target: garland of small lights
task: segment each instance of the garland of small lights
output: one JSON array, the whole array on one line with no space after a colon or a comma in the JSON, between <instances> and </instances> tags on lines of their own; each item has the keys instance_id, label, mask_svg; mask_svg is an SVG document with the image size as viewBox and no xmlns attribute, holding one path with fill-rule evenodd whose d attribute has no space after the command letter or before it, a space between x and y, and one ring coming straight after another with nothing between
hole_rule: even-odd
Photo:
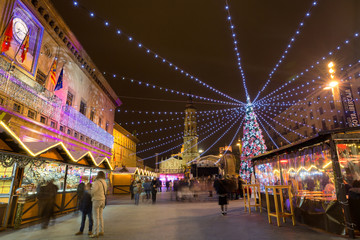
<instances>
[{"instance_id":1,"label":"garland of small lights","mask_svg":"<svg viewBox=\"0 0 360 240\"><path fill-rule=\"evenodd\" d=\"M162 146L166 145L181 139L184 137L182 136L175 138L171 140L157 145L140 151L136 152L136 154L137 154L151 150L155 149ZM199 136L201 136L205 135L209 132L219 127L216 125L214 126L209 128L209 126L206 131L202 132ZM233 118L228 121L229 122L224 123L225 125L229 125L232 120L234 120L235 117L238 117L236 116L233 117Z\"/></svg>"},{"instance_id":2,"label":"garland of small lights","mask_svg":"<svg viewBox=\"0 0 360 240\"><path fill-rule=\"evenodd\" d=\"M182 69L176 65L165 58L161 56L144 45L140 42L136 40L131 36L127 34L118 28L113 28L114 33L116 33L116 36L123 37L124 37L130 42L134 43L148 55L152 56L156 59L158 59L163 63L170 67L173 70L185 76L199 84L224 97L225 97L237 103L243 104L242 102L234 98L233 98L226 94L207 84L186 71ZM107 18L100 17L93 11L88 10L85 6L81 5L80 5L78 1L71 1L73 2L73 6L85 11L89 14L90 18L95 18L99 20L104 23L104 24L107 29L111 29L112 24L110 24L110 22L106 20L105 21L103 20Z\"/></svg>"},{"instance_id":3,"label":"garland of small lights","mask_svg":"<svg viewBox=\"0 0 360 240\"><path fill-rule=\"evenodd\" d=\"M244 72L242 67L240 54L238 50L238 43L236 39L236 35L234 30L235 27L233 23L232 22L231 14L230 13L230 8L227 0L225 0L225 9L227 13L227 19L229 23L232 36L233 39L234 49L236 55L238 68L241 74L244 89L246 94L246 98L248 99L250 98L248 92L246 84L246 80Z\"/></svg>"},{"instance_id":4,"label":"garland of small lights","mask_svg":"<svg viewBox=\"0 0 360 240\"><path fill-rule=\"evenodd\" d=\"M212 132L212 133L200 141L196 144L193 144L195 145L189 147L188 149L184 150L185 151L194 147L197 145L198 145L210 137L223 128L225 127L223 126L221 126L221 127ZM216 141L217 142L225 136L228 131L230 131L235 124L242 118L243 114L227 129ZM169 159L162 161L157 164L159 164L168 160ZM195 159L189 162L188 163L188 164L192 162L197 159ZM206 151L211 148L209 147ZM181 143L180 147L182 145ZM212 146L215 144L211 145ZM154 157L153 155L152 157ZM201 154L200 155L201 157Z\"/></svg>"},{"instance_id":5,"label":"garland of small lights","mask_svg":"<svg viewBox=\"0 0 360 240\"><path fill-rule=\"evenodd\" d=\"M137 86L141 86L150 88L151 89L155 89L160 90L164 92L178 95L190 97L190 96L193 98L207 101L211 102L225 104L230 105L234 105L238 106L243 104L241 104L232 102L223 101L205 97L200 96L192 94L187 93L180 91L168 88L163 87L146 82L133 79L134 78L129 78L122 76L124 77L120 77L120 79L124 81L125 80L129 81L131 83L137 84ZM116 76L119 76L116 74L112 74L113 78L115 79L119 78Z\"/></svg>"},{"instance_id":6,"label":"garland of small lights","mask_svg":"<svg viewBox=\"0 0 360 240\"><path fill-rule=\"evenodd\" d=\"M317 4L317 1L313 1L315 2L312 2L310 9L306 12L305 17L302 19L295 32L291 37L289 42L277 63L270 73L269 76L261 90L258 93L254 99L254 101L255 103L259 96L269 84L273 76L279 67L280 65L286 57L290 49L294 43L297 37L300 33L302 28L303 28L305 20L306 19L309 17L312 10Z\"/></svg>"},{"instance_id":7,"label":"garland of small lights","mask_svg":"<svg viewBox=\"0 0 360 240\"><path fill-rule=\"evenodd\" d=\"M219 128L218 128L206 137L197 143L197 145L204 141L219 131L225 127L224 125ZM164 151L160 153L158 153L158 156L164 153L168 152L181 146L183 145L181 144L180 144L176 146ZM154 157L157 155L153 155L151 156L150 156L146 158L142 159L143 161ZM195 146L195 145L188 148L190 149ZM233 125L229 127L232 128L232 126L236 123L233 123ZM228 130L226 132L230 130L228 128Z\"/></svg>"},{"instance_id":8,"label":"garland of small lights","mask_svg":"<svg viewBox=\"0 0 360 240\"><path fill-rule=\"evenodd\" d=\"M279 87L280 88L277 88L273 91L268 94L264 97L254 102L258 102L263 99L268 97L279 91L286 86L291 83L297 80L303 76L306 73L310 71L315 68L315 67L320 65L320 63L326 60L328 56L332 56L341 49L342 49L343 46L347 45L353 40L358 38L360 34L357 32L355 32L351 38L344 41L334 49L332 51L328 52L328 54L322 57L318 60L312 65L304 70L299 74L298 74L293 78ZM357 61L360 62L360 60ZM348 65L351 66L351 65L352 64Z\"/></svg>"}]
</instances>

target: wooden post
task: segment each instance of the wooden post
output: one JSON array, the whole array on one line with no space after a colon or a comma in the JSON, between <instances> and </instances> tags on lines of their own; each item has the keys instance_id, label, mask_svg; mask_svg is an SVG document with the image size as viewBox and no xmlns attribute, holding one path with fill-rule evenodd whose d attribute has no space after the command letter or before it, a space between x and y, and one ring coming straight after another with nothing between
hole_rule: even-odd
<instances>
[{"instance_id":1,"label":"wooden post","mask_svg":"<svg viewBox=\"0 0 360 240\"><path fill-rule=\"evenodd\" d=\"M66 190L66 185L68 169L68 165L66 165L65 171L64 184L63 186L62 197L60 211L61 213L64 209L65 204Z\"/></svg>"},{"instance_id":2,"label":"wooden post","mask_svg":"<svg viewBox=\"0 0 360 240\"><path fill-rule=\"evenodd\" d=\"M270 209L270 204L268 192L268 188L266 187L265 186L266 196L267 210L268 214L268 218L269 224L273 223L271 222Z\"/></svg>"}]
</instances>

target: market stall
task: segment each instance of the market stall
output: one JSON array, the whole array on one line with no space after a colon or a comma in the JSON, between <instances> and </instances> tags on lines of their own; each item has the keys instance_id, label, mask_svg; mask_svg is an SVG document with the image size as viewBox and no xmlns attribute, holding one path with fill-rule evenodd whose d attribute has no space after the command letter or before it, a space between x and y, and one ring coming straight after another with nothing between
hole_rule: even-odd
<instances>
[{"instance_id":1,"label":"market stall","mask_svg":"<svg viewBox=\"0 0 360 240\"><path fill-rule=\"evenodd\" d=\"M156 174L150 171L134 167L128 167L130 168L123 167L121 168L117 168L113 171L112 172L112 179L113 193L116 194L129 194L130 192L130 187L131 183L134 179L139 180L145 179L146 178L151 179L156 176Z\"/></svg>"},{"instance_id":2,"label":"market stall","mask_svg":"<svg viewBox=\"0 0 360 240\"><path fill-rule=\"evenodd\" d=\"M10 129L0 120L0 147L3 151L0 151L0 203L6 204L6 210L3 212L3 205L0 205L0 213L1 227L12 226L36 220L38 219L38 205L37 192L40 187L51 180L57 186L58 190L56 197L56 205L54 211L57 214L75 210L77 206L77 185L82 182L86 183L93 181L99 170L103 170L108 178L112 168L107 157L99 155L96 155L89 151L71 151L61 142L24 142Z\"/></svg>"},{"instance_id":3,"label":"market stall","mask_svg":"<svg viewBox=\"0 0 360 240\"><path fill-rule=\"evenodd\" d=\"M339 234L351 234L355 223L360 216L355 216L351 213L356 211L360 204L348 204L349 198L349 191L356 180L360 180L360 133L359 128L340 130L319 133L316 137L277 149L258 156L252 159L256 180L260 184L263 195L266 186L273 185L291 185L294 196L295 213L297 221L331 232Z\"/></svg>"}]
</instances>

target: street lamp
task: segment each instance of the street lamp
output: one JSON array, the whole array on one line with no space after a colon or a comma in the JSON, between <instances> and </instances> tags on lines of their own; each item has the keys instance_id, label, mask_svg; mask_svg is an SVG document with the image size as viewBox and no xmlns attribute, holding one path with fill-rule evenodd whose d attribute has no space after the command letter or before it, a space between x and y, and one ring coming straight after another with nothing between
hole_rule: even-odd
<instances>
[{"instance_id":1,"label":"street lamp","mask_svg":"<svg viewBox=\"0 0 360 240\"><path fill-rule=\"evenodd\" d=\"M342 108L340 98L339 82L335 80L335 65L332 61L328 63L327 68L328 66L328 71L330 75L330 80L331 80L325 88L324 86L324 90L328 90L331 89L334 103L335 110L337 113L337 120L339 123L342 116L342 112L341 110Z\"/></svg>"},{"instance_id":2,"label":"street lamp","mask_svg":"<svg viewBox=\"0 0 360 240\"><path fill-rule=\"evenodd\" d=\"M202 153L203 153L203 150L201 149L197 152Z\"/></svg>"}]
</instances>

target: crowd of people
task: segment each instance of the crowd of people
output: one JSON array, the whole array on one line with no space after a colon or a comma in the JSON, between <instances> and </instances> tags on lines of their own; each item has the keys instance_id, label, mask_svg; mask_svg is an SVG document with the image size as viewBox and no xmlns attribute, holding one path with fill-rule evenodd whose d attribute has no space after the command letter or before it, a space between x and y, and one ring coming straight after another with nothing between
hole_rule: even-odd
<instances>
[{"instance_id":1,"label":"crowd of people","mask_svg":"<svg viewBox=\"0 0 360 240\"><path fill-rule=\"evenodd\" d=\"M210 199L215 191L219 197L219 204L221 207L221 213L226 216L227 212L227 208L228 200L234 200L243 198L242 184L245 182L240 177L228 176L224 178L220 175L214 176L174 180L175 181L166 180L164 186L167 192L172 192L171 199L175 193L175 201L198 200L200 194L206 193ZM157 192L161 192L163 184L158 178L150 179L144 178L146 179L141 179L133 180L130 187L131 198L138 206L140 199L144 202L149 202L151 198L153 204L156 204L156 196Z\"/></svg>"}]
</instances>

